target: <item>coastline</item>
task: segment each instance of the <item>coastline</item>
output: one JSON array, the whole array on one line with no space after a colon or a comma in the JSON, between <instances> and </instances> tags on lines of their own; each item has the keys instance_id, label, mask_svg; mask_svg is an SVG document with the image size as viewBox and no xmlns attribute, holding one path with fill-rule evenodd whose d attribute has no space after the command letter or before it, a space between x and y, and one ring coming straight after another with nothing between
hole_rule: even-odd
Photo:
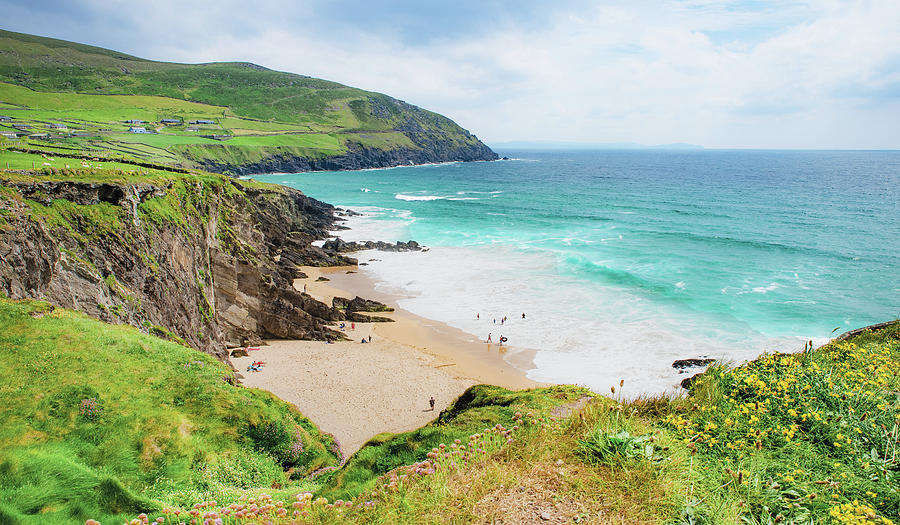
<instances>
[{"instance_id":1,"label":"coastline","mask_svg":"<svg viewBox=\"0 0 900 525\"><path fill-rule=\"evenodd\" d=\"M322 341L272 340L246 357L232 357L231 362L241 375L241 384L266 390L293 404L322 430L335 436L345 457L349 457L378 433L409 431L427 424L469 387L483 382L515 390L538 387L544 384L526 378L523 370L532 367L533 353L484 343L461 331L435 321L416 316L396 307L396 299L376 292L373 283L353 266L331 268L301 267L307 277L294 280L294 287L329 305L334 296L374 298L396 309L376 314L395 320L387 323L356 323L346 322L344 332L349 340L329 344ZM253 361L266 362L260 372L246 371ZM435 399L434 411L428 406L431 396ZM373 342L364 344L359 341L370 336Z\"/></svg>"}]
</instances>

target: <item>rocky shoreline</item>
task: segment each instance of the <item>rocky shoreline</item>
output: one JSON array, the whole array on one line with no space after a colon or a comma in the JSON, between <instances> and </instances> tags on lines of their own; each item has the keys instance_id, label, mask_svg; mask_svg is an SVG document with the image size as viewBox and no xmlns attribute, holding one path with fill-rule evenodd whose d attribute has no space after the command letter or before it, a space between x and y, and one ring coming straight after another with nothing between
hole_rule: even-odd
<instances>
[{"instance_id":1,"label":"rocky shoreline","mask_svg":"<svg viewBox=\"0 0 900 525\"><path fill-rule=\"evenodd\" d=\"M196 159L197 164L204 170L219 173L228 173L237 176L271 173L294 173L316 171L341 171L453 162L486 161L498 160L499 156L483 143L469 144L459 147L450 146L435 137L431 137L427 140L422 140L423 147L416 148L402 147L386 150L371 148L355 143L349 144L350 151L345 154L328 157L308 157L284 154L275 154L261 161L238 164L225 163L208 159Z\"/></svg>"}]
</instances>

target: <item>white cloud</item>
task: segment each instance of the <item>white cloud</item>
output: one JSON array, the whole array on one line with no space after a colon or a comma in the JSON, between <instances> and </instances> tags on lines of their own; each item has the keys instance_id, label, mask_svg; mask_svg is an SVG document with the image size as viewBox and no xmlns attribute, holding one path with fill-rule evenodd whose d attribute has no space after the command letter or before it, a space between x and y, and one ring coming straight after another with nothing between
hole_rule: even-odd
<instances>
[{"instance_id":1,"label":"white cloud","mask_svg":"<svg viewBox=\"0 0 900 525\"><path fill-rule=\"evenodd\" d=\"M156 59L185 61L248 60L270 67L329 79L394 96L449 116L487 141L553 140L660 143L681 141L723 147L900 147L900 24L900 3L884 0L748 3L702 0L658 2L615 1L577 9L567 4L555 12L543 12L541 22L500 21L484 30L459 32L459 36L433 35L423 26L421 42L409 41L410 27L395 32L376 29L389 24L351 25L318 17L315 2L208 3L204 9L189 8L171 0L143 4L121 1L117 4L94 0L91 10L108 27L126 26L135 36L118 49Z\"/></svg>"}]
</instances>

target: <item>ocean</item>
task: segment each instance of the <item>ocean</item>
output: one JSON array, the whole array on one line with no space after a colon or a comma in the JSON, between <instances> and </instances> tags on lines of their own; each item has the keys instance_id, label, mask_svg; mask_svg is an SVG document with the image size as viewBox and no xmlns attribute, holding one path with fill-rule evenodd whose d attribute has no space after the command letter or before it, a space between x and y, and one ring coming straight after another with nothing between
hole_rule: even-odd
<instances>
[{"instance_id":1,"label":"ocean","mask_svg":"<svg viewBox=\"0 0 900 525\"><path fill-rule=\"evenodd\" d=\"M374 279L380 291L400 296L400 306L416 314L452 325L480 338L505 336L511 349L536 350L530 378L541 381L580 384L602 393L624 378L626 395L672 392L684 376L670 366L674 360L706 356L737 364L766 352L802 350L807 340L820 344L839 332L899 317L900 306L900 151L831 151L603 150L599 151L497 151L511 160L356 171L254 176L258 180L293 186L318 199L363 213L346 223L352 230L337 232L344 240L416 240L430 249L421 253L363 252L361 270Z\"/></svg>"}]
</instances>

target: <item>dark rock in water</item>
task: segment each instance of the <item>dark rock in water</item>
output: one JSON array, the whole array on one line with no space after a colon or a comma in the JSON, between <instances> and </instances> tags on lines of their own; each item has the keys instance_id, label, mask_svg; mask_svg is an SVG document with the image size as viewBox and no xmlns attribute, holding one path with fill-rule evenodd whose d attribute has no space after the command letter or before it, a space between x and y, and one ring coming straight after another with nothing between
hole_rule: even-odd
<instances>
[{"instance_id":1,"label":"dark rock in water","mask_svg":"<svg viewBox=\"0 0 900 525\"><path fill-rule=\"evenodd\" d=\"M681 381L680 386L689 391L693 383L703 375L703 373L698 373L686 378Z\"/></svg>"},{"instance_id":2,"label":"dark rock in water","mask_svg":"<svg viewBox=\"0 0 900 525\"><path fill-rule=\"evenodd\" d=\"M331 280L323 276L319 276L316 280L318 282L326 282Z\"/></svg>"},{"instance_id":3,"label":"dark rock in water","mask_svg":"<svg viewBox=\"0 0 900 525\"><path fill-rule=\"evenodd\" d=\"M715 359L705 358L693 358L687 359L677 360L673 362L672 367L677 369L681 369L706 366L715 361Z\"/></svg>"},{"instance_id":4,"label":"dark rock in water","mask_svg":"<svg viewBox=\"0 0 900 525\"><path fill-rule=\"evenodd\" d=\"M368 265L368 263L364 262L360 263L358 263L359 266L363 266Z\"/></svg>"},{"instance_id":5,"label":"dark rock in water","mask_svg":"<svg viewBox=\"0 0 900 525\"><path fill-rule=\"evenodd\" d=\"M246 349L244 348L238 348L231 351L231 357L248 357L249 355Z\"/></svg>"},{"instance_id":6,"label":"dark rock in water","mask_svg":"<svg viewBox=\"0 0 900 525\"><path fill-rule=\"evenodd\" d=\"M405 242L398 241L393 244L381 241L347 242L338 237L327 241L322 245L322 249L327 253L333 255L341 253L375 249L380 251L393 252L422 251L423 247L416 242L412 240Z\"/></svg>"}]
</instances>

